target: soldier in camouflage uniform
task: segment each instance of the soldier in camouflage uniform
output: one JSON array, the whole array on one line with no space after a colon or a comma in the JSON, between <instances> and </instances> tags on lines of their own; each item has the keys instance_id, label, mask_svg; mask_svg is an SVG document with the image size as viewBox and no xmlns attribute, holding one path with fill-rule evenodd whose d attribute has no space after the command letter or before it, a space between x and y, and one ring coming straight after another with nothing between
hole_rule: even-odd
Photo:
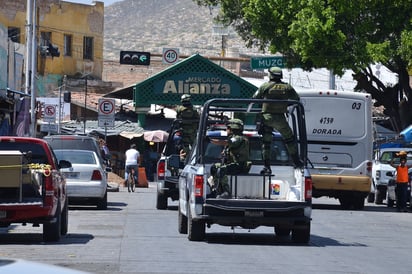
<instances>
[{"instance_id":1,"label":"soldier in camouflage uniform","mask_svg":"<svg viewBox=\"0 0 412 274\"><path fill-rule=\"evenodd\" d=\"M230 198L231 196L227 175L235 175L249 172L252 163L249 161L249 142L247 138L243 136L243 122L239 119L230 119L227 124L227 139L223 140L211 139L211 142L218 145L225 145L223 152L222 162L213 164L211 168L211 174L213 177L213 184L216 190L217 198Z\"/></svg>"},{"instance_id":2,"label":"soldier in camouflage uniform","mask_svg":"<svg viewBox=\"0 0 412 274\"><path fill-rule=\"evenodd\" d=\"M181 142L183 147L183 151L182 153L186 154L189 152L192 145L195 139L199 121L199 114L193 107L191 100L191 96L188 94L184 94L181 98L182 105L177 107L176 112L176 118L181 120L182 136Z\"/></svg>"},{"instance_id":3,"label":"soldier in camouflage uniform","mask_svg":"<svg viewBox=\"0 0 412 274\"><path fill-rule=\"evenodd\" d=\"M264 167L260 174L271 174L270 162L271 156L271 146L273 137L272 134L273 128L280 132L288 149L288 151L296 166L300 166L301 164L298 154L297 145L294 141L294 135L287 122L285 115L287 111L287 104L283 103L272 104L266 103L262 106L261 120L262 126L259 133L262 134L262 150L264 162ZM281 81L283 77L282 70L278 67L271 67L269 70L269 82L262 84L253 96L253 98L262 99L299 100L299 96L291 85L288 84Z\"/></svg>"}]
</instances>

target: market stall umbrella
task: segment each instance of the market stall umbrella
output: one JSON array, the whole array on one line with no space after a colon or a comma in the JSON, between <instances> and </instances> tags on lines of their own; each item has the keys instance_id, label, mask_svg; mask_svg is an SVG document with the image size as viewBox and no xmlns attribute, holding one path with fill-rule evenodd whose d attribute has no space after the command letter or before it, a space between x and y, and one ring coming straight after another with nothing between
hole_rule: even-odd
<instances>
[{"instance_id":1,"label":"market stall umbrella","mask_svg":"<svg viewBox=\"0 0 412 274\"><path fill-rule=\"evenodd\" d=\"M168 138L169 134L165 131L161 130L155 130L153 131L147 131L143 133L144 139L145 141L159 143L166 142Z\"/></svg>"}]
</instances>

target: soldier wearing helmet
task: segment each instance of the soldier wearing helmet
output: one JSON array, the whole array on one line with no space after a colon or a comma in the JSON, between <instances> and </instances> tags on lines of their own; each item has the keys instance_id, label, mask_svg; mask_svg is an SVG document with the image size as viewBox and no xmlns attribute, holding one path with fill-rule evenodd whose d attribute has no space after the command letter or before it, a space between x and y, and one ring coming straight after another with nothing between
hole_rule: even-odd
<instances>
[{"instance_id":1,"label":"soldier wearing helmet","mask_svg":"<svg viewBox=\"0 0 412 274\"><path fill-rule=\"evenodd\" d=\"M239 119L230 119L227 124L227 140L211 139L211 142L218 145L224 145L225 147L222 154L222 162L213 164L211 168L211 174L213 177L213 184L218 198L231 198L231 193L227 176L225 175L233 175L250 172L251 163L249 160L249 141L243 134L243 122Z\"/></svg>"},{"instance_id":2,"label":"soldier wearing helmet","mask_svg":"<svg viewBox=\"0 0 412 274\"><path fill-rule=\"evenodd\" d=\"M262 150L264 162L264 167L260 174L271 174L270 162L271 156L272 132L274 128L280 133L281 133L290 154L296 166L301 166L301 162L299 158L296 141L294 143L294 136L292 131L289 126L285 116L287 112L287 103L264 103L262 106L261 120L262 126L259 132L262 136ZM300 100L299 96L292 86L281 81L283 76L282 69L278 67L271 67L269 70L269 82L262 84L253 96L253 98L260 99Z\"/></svg>"},{"instance_id":3,"label":"soldier wearing helmet","mask_svg":"<svg viewBox=\"0 0 412 274\"><path fill-rule=\"evenodd\" d=\"M180 124L182 131L182 137L181 141L183 148L183 154L187 154L190 150L191 146L195 139L199 121L199 114L194 108L191 102L191 96L188 94L183 94L181 97L181 101L182 105L178 106L176 109L176 118L180 120Z\"/></svg>"}]
</instances>

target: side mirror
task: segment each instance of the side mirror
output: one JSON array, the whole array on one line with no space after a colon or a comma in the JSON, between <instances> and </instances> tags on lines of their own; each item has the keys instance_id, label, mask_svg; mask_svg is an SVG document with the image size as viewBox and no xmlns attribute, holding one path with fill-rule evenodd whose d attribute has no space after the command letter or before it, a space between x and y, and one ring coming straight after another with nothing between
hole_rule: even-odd
<instances>
[{"instance_id":1,"label":"side mirror","mask_svg":"<svg viewBox=\"0 0 412 274\"><path fill-rule=\"evenodd\" d=\"M167 163L168 167L178 168L177 169L180 167L180 156L176 154L172 154L174 155L170 155L167 159Z\"/></svg>"},{"instance_id":2,"label":"side mirror","mask_svg":"<svg viewBox=\"0 0 412 274\"><path fill-rule=\"evenodd\" d=\"M71 162L70 162L66 160L60 160L59 163L59 167L60 169L64 168L68 168L72 167L72 166Z\"/></svg>"}]
</instances>

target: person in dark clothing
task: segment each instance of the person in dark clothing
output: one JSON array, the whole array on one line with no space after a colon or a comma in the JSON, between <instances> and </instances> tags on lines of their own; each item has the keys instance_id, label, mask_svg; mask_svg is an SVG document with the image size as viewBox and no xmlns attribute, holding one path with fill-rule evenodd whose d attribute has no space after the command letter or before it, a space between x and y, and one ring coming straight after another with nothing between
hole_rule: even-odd
<instances>
[{"instance_id":1,"label":"person in dark clothing","mask_svg":"<svg viewBox=\"0 0 412 274\"><path fill-rule=\"evenodd\" d=\"M181 105L176 108L176 118L181 120L182 136L181 142L183 147L184 153L188 153L196 137L196 134L200 117L198 112L194 108L191 102L191 97L188 93L181 96Z\"/></svg>"},{"instance_id":2,"label":"person in dark clothing","mask_svg":"<svg viewBox=\"0 0 412 274\"><path fill-rule=\"evenodd\" d=\"M231 198L231 193L227 175L233 175L250 172L251 163L249 160L249 141L243 134L243 122L239 119L232 119L228 121L227 128L227 139L223 140L211 139L211 142L218 145L224 145L225 147L223 151L223 158L222 162L213 164L211 168L211 174L213 177L213 185L219 198Z\"/></svg>"},{"instance_id":3,"label":"person in dark clothing","mask_svg":"<svg viewBox=\"0 0 412 274\"><path fill-rule=\"evenodd\" d=\"M274 104L264 103L262 107L261 120L262 126L258 133L262 134L262 150L264 162L264 167L260 174L271 174L270 162L271 156L271 146L273 137L272 134L274 128L281 134L286 144L288 151L296 166L301 166L301 162L299 158L297 146L296 142L294 140L294 135L287 121L285 114L287 111L287 103L278 103ZM283 77L282 70L278 67L271 67L269 70L269 82L262 84L253 96L253 98L260 99L269 99L292 100L300 101L299 96L292 86L281 81Z\"/></svg>"},{"instance_id":4,"label":"person in dark clothing","mask_svg":"<svg viewBox=\"0 0 412 274\"><path fill-rule=\"evenodd\" d=\"M412 167L412 165L408 165L406 164L407 160L407 155L406 151L401 151L395 155L399 157L400 161L399 165L394 164L394 160L393 158L390 164L392 167L396 169L396 199L397 211L400 212L407 212L406 206L407 196L407 191L409 180L409 176L408 169Z\"/></svg>"}]
</instances>

